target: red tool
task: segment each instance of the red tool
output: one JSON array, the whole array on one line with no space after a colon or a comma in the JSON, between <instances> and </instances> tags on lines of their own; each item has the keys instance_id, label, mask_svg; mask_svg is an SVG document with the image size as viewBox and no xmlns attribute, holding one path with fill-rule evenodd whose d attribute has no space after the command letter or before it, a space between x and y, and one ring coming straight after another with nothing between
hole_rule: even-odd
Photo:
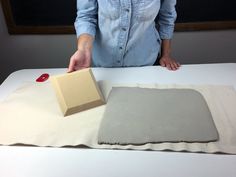
<instances>
[{"instance_id":1,"label":"red tool","mask_svg":"<svg viewBox=\"0 0 236 177\"><path fill-rule=\"evenodd\" d=\"M42 82L46 81L49 77L49 74L45 73L43 74L35 80L37 81L35 82Z\"/></svg>"}]
</instances>

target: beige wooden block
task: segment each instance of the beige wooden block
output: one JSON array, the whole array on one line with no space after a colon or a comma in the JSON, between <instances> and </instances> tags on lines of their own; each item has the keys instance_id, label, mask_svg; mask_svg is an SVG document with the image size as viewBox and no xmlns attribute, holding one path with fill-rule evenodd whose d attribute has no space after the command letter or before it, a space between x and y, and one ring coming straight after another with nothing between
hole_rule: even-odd
<instances>
[{"instance_id":1,"label":"beige wooden block","mask_svg":"<svg viewBox=\"0 0 236 177\"><path fill-rule=\"evenodd\" d=\"M62 75L52 76L50 79L54 89L61 109L64 116L66 116L82 111L98 106L105 104L105 102L102 94L93 75L92 71L89 67L89 69L85 69L70 73L67 73Z\"/></svg>"}]
</instances>

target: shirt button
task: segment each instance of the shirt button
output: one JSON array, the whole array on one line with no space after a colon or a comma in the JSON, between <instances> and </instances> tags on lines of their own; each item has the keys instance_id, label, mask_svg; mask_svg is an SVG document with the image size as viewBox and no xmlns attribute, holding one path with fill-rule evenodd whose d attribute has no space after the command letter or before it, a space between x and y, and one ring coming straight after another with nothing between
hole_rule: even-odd
<instances>
[{"instance_id":1,"label":"shirt button","mask_svg":"<svg viewBox=\"0 0 236 177\"><path fill-rule=\"evenodd\" d=\"M124 31L128 30L126 28L122 28L123 32Z\"/></svg>"},{"instance_id":2,"label":"shirt button","mask_svg":"<svg viewBox=\"0 0 236 177\"><path fill-rule=\"evenodd\" d=\"M120 50L124 49L122 48L124 47L119 47Z\"/></svg>"},{"instance_id":3,"label":"shirt button","mask_svg":"<svg viewBox=\"0 0 236 177\"><path fill-rule=\"evenodd\" d=\"M131 11L129 9L125 9L126 13L127 12Z\"/></svg>"}]
</instances>

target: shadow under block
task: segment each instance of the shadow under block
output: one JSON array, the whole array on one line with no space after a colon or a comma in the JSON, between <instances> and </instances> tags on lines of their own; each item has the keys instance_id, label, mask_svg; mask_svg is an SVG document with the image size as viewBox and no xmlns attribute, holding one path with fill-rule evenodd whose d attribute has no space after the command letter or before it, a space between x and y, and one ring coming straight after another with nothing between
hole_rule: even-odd
<instances>
[{"instance_id":1,"label":"shadow under block","mask_svg":"<svg viewBox=\"0 0 236 177\"><path fill-rule=\"evenodd\" d=\"M82 111L99 106L105 104L105 102L102 94L100 90L94 77L91 69L84 69L82 70L70 73L54 76L51 77L50 80L54 89L62 112L64 116L66 116Z\"/></svg>"}]
</instances>

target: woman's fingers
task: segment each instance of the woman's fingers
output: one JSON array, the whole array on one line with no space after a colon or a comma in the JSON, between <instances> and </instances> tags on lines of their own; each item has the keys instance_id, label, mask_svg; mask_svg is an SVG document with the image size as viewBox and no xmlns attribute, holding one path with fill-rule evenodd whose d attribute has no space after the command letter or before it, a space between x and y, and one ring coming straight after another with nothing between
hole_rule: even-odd
<instances>
[{"instance_id":1,"label":"woman's fingers","mask_svg":"<svg viewBox=\"0 0 236 177\"><path fill-rule=\"evenodd\" d=\"M73 72L76 64L76 62L73 57L73 55L70 60L69 66L68 69L67 73L68 71L68 73Z\"/></svg>"}]
</instances>

